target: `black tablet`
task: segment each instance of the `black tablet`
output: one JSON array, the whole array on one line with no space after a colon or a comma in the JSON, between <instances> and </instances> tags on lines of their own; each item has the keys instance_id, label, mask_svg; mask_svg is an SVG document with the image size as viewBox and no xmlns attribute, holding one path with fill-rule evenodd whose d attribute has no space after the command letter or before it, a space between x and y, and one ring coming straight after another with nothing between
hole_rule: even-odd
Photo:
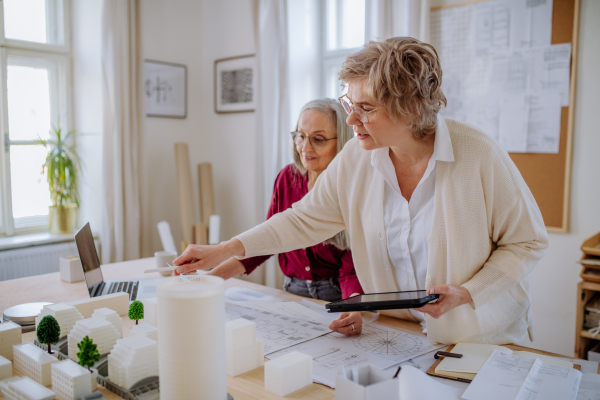
<instances>
[{"instance_id":1,"label":"black tablet","mask_svg":"<svg viewBox=\"0 0 600 400\"><path fill-rule=\"evenodd\" d=\"M416 291L390 292L386 293L379 293L359 295L334 302L325 305L329 312L341 312L385 310L396 309L419 308L439 298L439 294L435 294L427 295L427 290L418 290Z\"/></svg>"}]
</instances>

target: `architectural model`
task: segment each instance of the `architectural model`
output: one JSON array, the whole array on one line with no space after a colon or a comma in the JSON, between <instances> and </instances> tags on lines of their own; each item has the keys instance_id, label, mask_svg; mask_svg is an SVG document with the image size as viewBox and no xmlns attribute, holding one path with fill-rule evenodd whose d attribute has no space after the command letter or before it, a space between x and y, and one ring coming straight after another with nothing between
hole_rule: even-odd
<instances>
[{"instance_id":1,"label":"architectural model","mask_svg":"<svg viewBox=\"0 0 600 400\"><path fill-rule=\"evenodd\" d=\"M312 383L312 357L302 353L294 351L278 358L269 361L264 364L265 388L268 391L280 396L285 396Z\"/></svg>"},{"instance_id":2,"label":"architectural model","mask_svg":"<svg viewBox=\"0 0 600 400\"><path fill-rule=\"evenodd\" d=\"M129 308L129 294L120 292L117 293L90 298L68 302L66 303L75 307L81 313L84 318L90 318L95 310L101 308L105 307L115 311L120 315L127 315Z\"/></svg>"},{"instance_id":3,"label":"architectural model","mask_svg":"<svg viewBox=\"0 0 600 400\"><path fill-rule=\"evenodd\" d=\"M60 334L61 338L67 335L71 330L77 321L84 318L78 310L74 306L63 303L58 303L56 304L46 305L35 319L36 330L43 316L49 315L54 317L58 323L61 329Z\"/></svg>"},{"instance_id":4,"label":"architectural model","mask_svg":"<svg viewBox=\"0 0 600 400\"><path fill-rule=\"evenodd\" d=\"M144 305L144 322L154 326L158 328L157 313L157 303L158 299L156 298L141 300Z\"/></svg>"},{"instance_id":5,"label":"architectural model","mask_svg":"<svg viewBox=\"0 0 600 400\"><path fill-rule=\"evenodd\" d=\"M4 396L8 400L51 400L56 399L55 393L51 390L36 382L28 377L15 377L0 381L0 388Z\"/></svg>"},{"instance_id":6,"label":"architectural model","mask_svg":"<svg viewBox=\"0 0 600 400\"><path fill-rule=\"evenodd\" d=\"M76 362L80 361L77 356L78 350L77 344L87 335L97 346L98 352L102 355L109 353L119 338L119 333L113 325L113 324L103 319L97 318L91 318L78 321L68 336L68 352L69 358Z\"/></svg>"},{"instance_id":7,"label":"architectural model","mask_svg":"<svg viewBox=\"0 0 600 400\"><path fill-rule=\"evenodd\" d=\"M156 341L142 336L129 336L118 340L108 357L108 375L110 380L116 384L126 389L130 389L135 384L139 381L147 377L154 376L158 376L158 346Z\"/></svg>"},{"instance_id":8,"label":"architectural model","mask_svg":"<svg viewBox=\"0 0 600 400\"><path fill-rule=\"evenodd\" d=\"M12 362L6 358L1 356L0 357L0 381L4 379L6 379L12 377Z\"/></svg>"},{"instance_id":9,"label":"architectural model","mask_svg":"<svg viewBox=\"0 0 600 400\"><path fill-rule=\"evenodd\" d=\"M25 343L13 346L13 352L14 358L13 363L14 369L18 371L44 386L47 386L51 384L51 364L59 361L57 359L40 348L30 343Z\"/></svg>"},{"instance_id":10,"label":"architectural model","mask_svg":"<svg viewBox=\"0 0 600 400\"><path fill-rule=\"evenodd\" d=\"M94 310L91 318L99 318L104 319L111 322L120 335L120 339L122 336L122 320L118 313L115 311L105 307Z\"/></svg>"},{"instance_id":11,"label":"architectural model","mask_svg":"<svg viewBox=\"0 0 600 400\"><path fill-rule=\"evenodd\" d=\"M134 336L136 335L143 336L158 342L158 329L150 324L144 323L143 324L135 325L132 328L128 336Z\"/></svg>"},{"instance_id":12,"label":"architectural model","mask_svg":"<svg viewBox=\"0 0 600 400\"><path fill-rule=\"evenodd\" d=\"M376 400L380 399L399 400L398 381L394 379L392 373L384 370L372 365L368 364L345 369L336 376L336 382L335 391L336 399L353 400Z\"/></svg>"},{"instance_id":13,"label":"architectural model","mask_svg":"<svg viewBox=\"0 0 600 400\"><path fill-rule=\"evenodd\" d=\"M0 356L1 356L9 360L13 360L13 346L22 343L22 339L21 335L22 331L21 326L13 322L5 322L0 325Z\"/></svg>"},{"instance_id":14,"label":"architectural model","mask_svg":"<svg viewBox=\"0 0 600 400\"><path fill-rule=\"evenodd\" d=\"M92 393L91 378L89 370L68 359L52 364L52 387L57 396L57 400L79 400L80 397Z\"/></svg>"},{"instance_id":15,"label":"architectural model","mask_svg":"<svg viewBox=\"0 0 600 400\"><path fill-rule=\"evenodd\" d=\"M263 341L256 340L256 323L242 318L226 322L225 332L226 342L227 374L230 376L236 376L264 365L264 348Z\"/></svg>"}]
</instances>

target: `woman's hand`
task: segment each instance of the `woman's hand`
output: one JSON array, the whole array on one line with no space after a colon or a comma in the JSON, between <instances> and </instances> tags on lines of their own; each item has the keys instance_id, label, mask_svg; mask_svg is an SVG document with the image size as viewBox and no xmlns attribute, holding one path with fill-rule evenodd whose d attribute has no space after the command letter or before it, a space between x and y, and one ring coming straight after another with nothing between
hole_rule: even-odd
<instances>
[{"instance_id":1,"label":"woman's hand","mask_svg":"<svg viewBox=\"0 0 600 400\"><path fill-rule=\"evenodd\" d=\"M439 297L436 303L430 303L415 310L428 314L434 318L439 318L447 312L461 305L472 302L472 298L469 292L466 288L460 286L444 284L442 285L429 287L427 290L428 295L431 294L439 294Z\"/></svg>"},{"instance_id":2,"label":"woman's hand","mask_svg":"<svg viewBox=\"0 0 600 400\"><path fill-rule=\"evenodd\" d=\"M240 256L245 254L245 250L242 243L236 239L235 239L216 245L209 246L205 245L197 245L193 244L188 246L181 256L174 260L173 265L178 267L175 271L175 275L179 275L183 273L190 273L202 269L206 269L214 267L230 257L235 256Z\"/></svg>"},{"instance_id":3,"label":"woman's hand","mask_svg":"<svg viewBox=\"0 0 600 400\"><path fill-rule=\"evenodd\" d=\"M330 324L329 329L343 334L349 336L355 335L359 335L362 331L362 327L363 323L361 313L359 312L343 312L338 319L334 321Z\"/></svg>"}]
</instances>

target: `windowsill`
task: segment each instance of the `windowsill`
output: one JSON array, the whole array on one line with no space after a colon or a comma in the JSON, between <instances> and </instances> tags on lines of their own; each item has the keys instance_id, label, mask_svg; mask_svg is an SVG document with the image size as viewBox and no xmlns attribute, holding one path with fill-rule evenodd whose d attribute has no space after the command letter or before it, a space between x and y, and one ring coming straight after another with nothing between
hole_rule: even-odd
<instances>
[{"instance_id":1,"label":"windowsill","mask_svg":"<svg viewBox=\"0 0 600 400\"><path fill-rule=\"evenodd\" d=\"M41 233L26 234L0 238L0 251L8 250L41 245L74 241L74 235L72 234L57 235L49 232L43 232Z\"/></svg>"}]
</instances>

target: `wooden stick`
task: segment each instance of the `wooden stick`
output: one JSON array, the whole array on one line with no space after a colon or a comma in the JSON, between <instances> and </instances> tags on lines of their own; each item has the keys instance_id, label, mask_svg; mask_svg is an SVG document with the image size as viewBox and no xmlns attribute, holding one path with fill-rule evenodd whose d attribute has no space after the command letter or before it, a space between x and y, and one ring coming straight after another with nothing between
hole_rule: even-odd
<instances>
[{"instance_id":1,"label":"wooden stick","mask_svg":"<svg viewBox=\"0 0 600 400\"><path fill-rule=\"evenodd\" d=\"M198 165L198 173L201 210L201 223L204 224L209 225L209 220L210 216L216 214L215 209L215 204L213 180L212 167L211 163L202 163Z\"/></svg>"},{"instance_id":2,"label":"wooden stick","mask_svg":"<svg viewBox=\"0 0 600 400\"><path fill-rule=\"evenodd\" d=\"M193 226L196 221L196 217L193 202L191 170L189 158L189 149L187 143L175 143L175 153L177 173L177 180L179 199L180 217L182 233L182 241L188 244L194 242L193 233Z\"/></svg>"}]
</instances>

